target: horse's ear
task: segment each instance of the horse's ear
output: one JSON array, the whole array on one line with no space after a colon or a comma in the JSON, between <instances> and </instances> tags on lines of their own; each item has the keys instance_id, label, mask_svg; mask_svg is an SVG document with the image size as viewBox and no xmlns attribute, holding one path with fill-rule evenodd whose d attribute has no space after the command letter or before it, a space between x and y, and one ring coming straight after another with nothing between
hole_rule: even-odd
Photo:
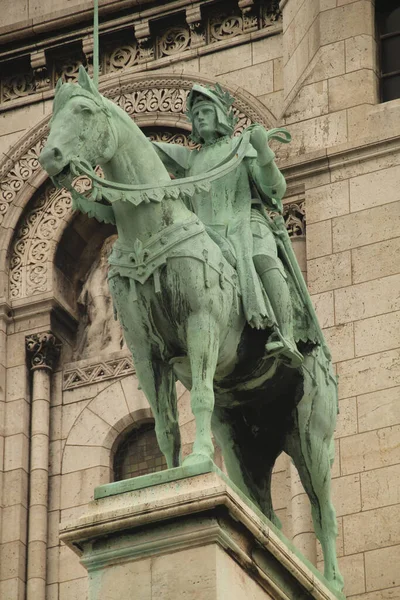
<instances>
[{"instance_id":1,"label":"horse's ear","mask_svg":"<svg viewBox=\"0 0 400 600\"><path fill-rule=\"evenodd\" d=\"M60 77L57 82L55 90L55 93L57 93L60 89L63 84L62 78Z\"/></svg>"},{"instance_id":2,"label":"horse's ear","mask_svg":"<svg viewBox=\"0 0 400 600\"><path fill-rule=\"evenodd\" d=\"M99 95L99 93L97 89L92 80L83 66L84 65L80 65L79 67L78 78L78 83L82 88L91 93L95 95Z\"/></svg>"}]
</instances>

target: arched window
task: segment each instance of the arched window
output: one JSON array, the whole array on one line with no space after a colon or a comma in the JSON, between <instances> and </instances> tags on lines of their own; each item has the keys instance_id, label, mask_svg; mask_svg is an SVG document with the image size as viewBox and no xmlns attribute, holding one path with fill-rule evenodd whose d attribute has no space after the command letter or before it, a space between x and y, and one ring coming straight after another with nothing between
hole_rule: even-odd
<instances>
[{"instance_id":1,"label":"arched window","mask_svg":"<svg viewBox=\"0 0 400 600\"><path fill-rule=\"evenodd\" d=\"M122 441L117 449L114 459L114 480L118 481L166 469L167 467L165 458L159 449L154 428L154 423L147 423L130 432Z\"/></svg>"},{"instance_id":2,"label":"arched window","mask_svg":"<svg viewBox=\"0 0 400 600\"><path fill-rule=\"evenodd\" d=\"M376 18L378 33L378 38L380 43L381 97L382 102L400 98L400 4L399 0L380 0L376 2Z\"/></svg>"}]
</instances>

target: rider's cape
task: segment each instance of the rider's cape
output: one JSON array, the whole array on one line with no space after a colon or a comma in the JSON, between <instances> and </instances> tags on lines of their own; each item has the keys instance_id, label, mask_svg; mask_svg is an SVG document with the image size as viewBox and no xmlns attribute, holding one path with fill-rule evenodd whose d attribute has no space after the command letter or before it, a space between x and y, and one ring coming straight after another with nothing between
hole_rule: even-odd
<instances>
[{"instance_id":1,"label":"rider's cape","mask_svg":"<svg viewBox=\"0 0 400 600\"><path fill-rule=\"evenodd\" d=\"M295 341L314 344L319 344L328 352L310 297L290 241L283 218L279 217L272 220L265 209L260 207L265 220L265 224L273 232L277 244L278 254L284 268L291 296L293 311L293 329ZM169 173L175 178L180 179L185 177L190 165L190 150L182 146L175 144L153 142L156 149ZM274 204L274 200L269 197L258 188L258 195L268 211ZM257 154L250 144L245 156L247 158L255 158Z\"/></svg>"}]
</instances>

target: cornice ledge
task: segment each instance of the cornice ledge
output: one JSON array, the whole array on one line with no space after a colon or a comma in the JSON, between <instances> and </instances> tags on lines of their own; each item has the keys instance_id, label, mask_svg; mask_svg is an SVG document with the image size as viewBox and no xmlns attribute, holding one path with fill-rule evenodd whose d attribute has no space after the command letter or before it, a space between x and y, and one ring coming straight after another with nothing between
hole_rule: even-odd
<instances>
[{"instance_id":1,"label":"cornice ledge","mask_svg":"<svg viewBox=\"0 0 400 600\"><path fill-rule=\"evenodd\" d=\"M297 157L291 157L286 161L282 161L279 166L288 182L293 185L296 180L316 175L325 171L337 169L347 166L387 155L391 155L400 151L400 135L395 137L376 140L371 140L364 143L360 139L356 144L352 142L347 143L322 150L300 155Z\"/></svg>"},{"instance_id":2,"label":"cornice ledge","mask_svg":"<svg viewBox=\"0 0 400 600\"><path fill-rule=\"evenodd\" d=\"M10 314L10 318L15 322L21 321L35 316L48 314L53 316L71 331L75 331L78 324L78 316L73 309L64 302L49 294L43 294L37 297L25 298L11 301Z\"/></svg>"}]
</instances>

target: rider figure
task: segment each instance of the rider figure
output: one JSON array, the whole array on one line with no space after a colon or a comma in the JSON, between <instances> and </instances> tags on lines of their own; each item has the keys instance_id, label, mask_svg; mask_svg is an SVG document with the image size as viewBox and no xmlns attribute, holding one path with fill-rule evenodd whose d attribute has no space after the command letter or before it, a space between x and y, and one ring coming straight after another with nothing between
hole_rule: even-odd
<instances>
[{"instance_id":1,"label":"rider figure","mask_svg":"<svg viewBox=\"0 0 400 600\"><path fill-rule=\"evenodd\" d=\"M272 327L273 331L266 345L267 355L281 355L295 368L302 362L302 356L297 349L293 334L293 310L284 268L278 256L276 241L263 208L282 213L281 199L286 191L285 181L274 161L275 155L269 147L266 130L260 125L254 125L244 131L250 133L250 142L245 157L236 170L213 182L210 192L198 192L193 196L190 207L206 226L214 241L223 238L220 248L231 246L235 258L245 314L250 325L257 328ZM232 137L236 120L230 107L234 99L217 85L213 90L195 84L187 100L187 115L192 124L192 139L201 145L200 149L191 151L178 145L159 143L154 144L167 169L174 175L180 177L198 175L215 168L231 156L240 141L240 137Z\"/></svg>"}]
</instances>

